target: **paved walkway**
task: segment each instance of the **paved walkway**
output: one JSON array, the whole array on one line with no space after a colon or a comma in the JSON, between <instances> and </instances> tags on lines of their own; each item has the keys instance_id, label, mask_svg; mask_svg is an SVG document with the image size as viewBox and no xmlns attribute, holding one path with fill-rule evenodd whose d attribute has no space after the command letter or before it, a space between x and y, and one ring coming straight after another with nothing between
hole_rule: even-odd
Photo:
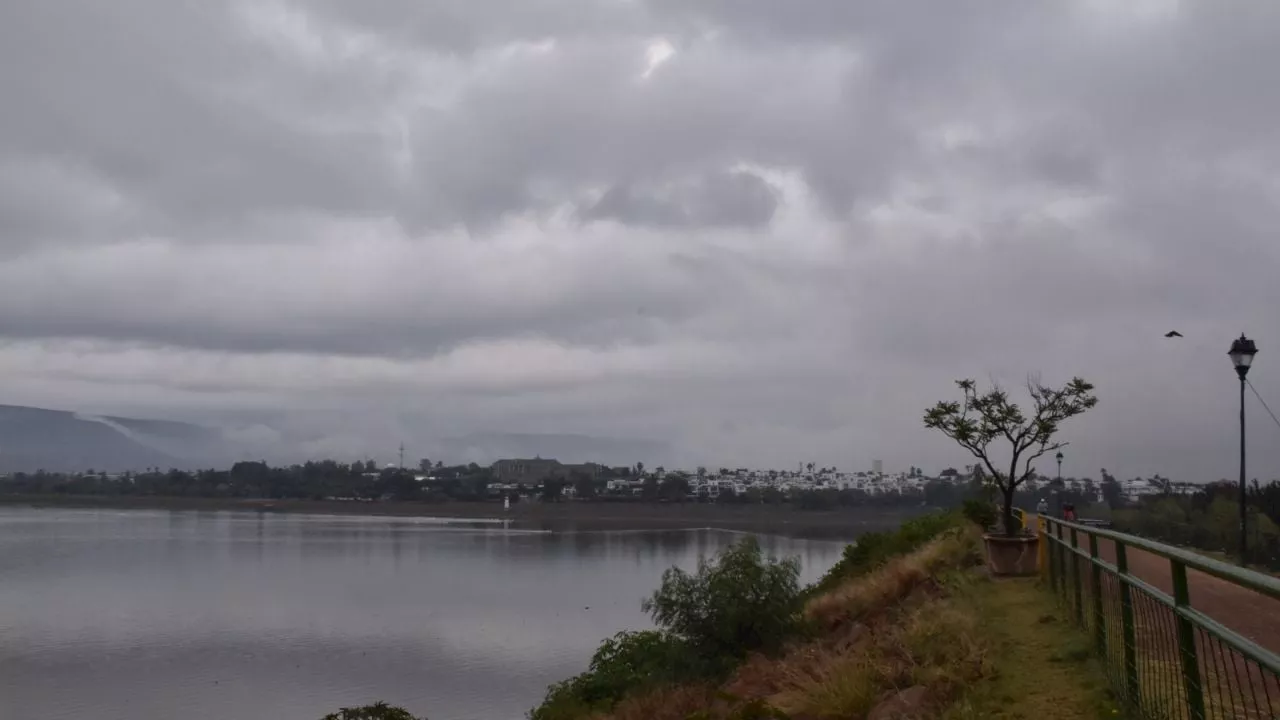
<instances>
[{"instance_id":1,"label":"paved walkway","mask_svg":"<svg viewBox=\"0 0 1280 720\"><path fill-rule=\"evenodd\" d=\"M1268 650L1280 654L1280 601L1195 570L1188 570L1188 580L1192 607ZM1126 551L1130 573L1169 594L1173 593L1171 568L1168 559L1131 547ZM1099 551L1109 563L1115 561L1114 544L1108 540L1100 540Z\"/></svg>"}]
</instances>

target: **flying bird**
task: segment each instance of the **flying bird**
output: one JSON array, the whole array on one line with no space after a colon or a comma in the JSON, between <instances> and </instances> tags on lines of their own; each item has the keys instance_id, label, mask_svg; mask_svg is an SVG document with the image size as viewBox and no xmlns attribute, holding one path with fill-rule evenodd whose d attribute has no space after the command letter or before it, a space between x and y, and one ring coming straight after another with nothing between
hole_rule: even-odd
<instances>
[{"instance_id":1,"label":"flying bird","mask_svg":"<svg viewBox=\"0 0 1280 720\"><path fill-rule=\"evenodd\" d=\"M1175 330L1167 332L1164 337L1168 338L1179 337L1184 337L1181 333Z\"/></svg>"}]
</instances>

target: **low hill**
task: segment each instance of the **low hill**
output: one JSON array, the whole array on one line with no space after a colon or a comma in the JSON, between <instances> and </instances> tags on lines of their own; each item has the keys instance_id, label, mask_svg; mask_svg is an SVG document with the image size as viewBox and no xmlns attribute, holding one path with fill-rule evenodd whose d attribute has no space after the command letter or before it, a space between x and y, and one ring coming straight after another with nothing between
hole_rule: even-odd
<instances>
[{"instance_id":1,"label":"low hill","mask_svg":"<svg viewBox=\"0 0 1280 720\"><path fill-rule=\"evenodd\" d=\"M154 466L165 468L173 466L187 467L212 463L224 455L226 450L221 434L217 430L180 422L90 415L67 411L18 406L0 405L0 472L33 472L40 469L67 472L91 469L110 472L141 469Z\"/></svg>"}]
</instances>

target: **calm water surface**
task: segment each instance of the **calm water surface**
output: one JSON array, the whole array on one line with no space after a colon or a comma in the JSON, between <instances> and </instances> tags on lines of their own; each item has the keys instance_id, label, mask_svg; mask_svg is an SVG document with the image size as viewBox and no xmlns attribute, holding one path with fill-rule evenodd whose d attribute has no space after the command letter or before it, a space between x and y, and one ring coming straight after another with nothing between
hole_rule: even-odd
<instances>
[{"instance_id":1,"label":"calm water surface","mask_svg":"<svg viewBox=\"0 0 1280 720\"><path fill-rule=\"evenodd\" d=\"M713 554L738 536L720 531L569 533L534 533L506 530L499 524L403 519L189 512L0 509L0 720L315 720L338 707L383 699L435 720L514 720L541 699L547 685L582 670L599 641L621 629L648 627L639 605L669 565L694 568L699 556ZM806 581L817 577L839 558L840 543L764 537L768 553L801 557Z\"/></svg>"}]
</instances>

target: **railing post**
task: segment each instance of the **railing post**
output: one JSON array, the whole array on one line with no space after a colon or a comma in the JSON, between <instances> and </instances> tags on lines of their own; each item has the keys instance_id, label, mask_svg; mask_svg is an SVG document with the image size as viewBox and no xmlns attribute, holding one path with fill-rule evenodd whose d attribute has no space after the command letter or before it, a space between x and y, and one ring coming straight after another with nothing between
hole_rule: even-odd
<instances>
[{"instance_id":1,"label":"railing post","mask_svg":"<svg viewBox=\"0 0 1280 720\"><path fill-rule=\"evenodd\" d=\"M1067 568L1065 563L1066 547L1061 524L1055 522L1055 528L1057 539L1055 546L1058 554L1059 585L1060 599L1064 603L1068 601L1068 591Z\"/></svg>"},{"instance_id":2,"label":"railing post","mask_svg":"<svg viewBox=\"0 0 1280 720\"><path fill-rule=\"evenodd\" d=\"M1048 559L1048 548L1047 543L1045 519L1038 514L1035 517L1036 533L1039 541L1037 548L1037 570L1042 579L1049 574Z\"/></svg>"},{"instance_id":3,"label":"railing post","mask_svg":"<svg viewBox=\"0 0 1280 720\"><path fill-rule=\"evenodd\" d=\"M1059 576L1057 565L1057 549L1054 540L1052 524L1043 520L1043 540L1046 544L1047 562L1050 586L1056 597L1058 592Z\"/></svg>"},{"instance_id":4,"label":"railing post","mask_svg":"<svg viewBox=\"0 0 1280 720\"><path fill-rule=\"evenodd\" d=\"M1179 644L1184 686L1188 710L1192 720L1205 720L1205 709L1199 669L1194 627L1193 623L1180 612L1176 612ZM1171 559L1171 565L1176 611L1190 608L1189 589L1186 566L1181 562Z\"/></svg>"},{"instance_id":5,"label":"railing post","mask_svg":"<svg viewBox=\"0 0 1280 720\"><path fill-rule=\"evenodd\" d=\"M1137 644L1133 605L1130 586L1126 579L1128 574L1127 553L1127 546L1118 539L1113 541L1115 546L1117 573L1121 597L1124 659L1126 678L1127 699L1132 703L1138 703L1140 697L1139 678L1136 651Z\"/></svg>"},{"instance_id":6,"label":"railing post","mask_svg":"<svg viewBox=\"0 0 1280 720\"><path fill-rule=\"evenodd\" d=\"M1085 624L1083 605L1083 582L1078 553L1079 547L1077 531L1074 527L1070 529L1071 547L1070 557L1074 587L1074 606L1077 624L1083 628Z\"/></svg>"},{"instance_id":7,"label":"railing post","mask_svg":"<svg viewBox=\"0 0 1280 720\"><path fill-rule=\"evenodd\" d=\"M1091 576L1091 592L1092 600L1096 651L1101 658L1106 658L1106 630L1104 622L1102 588L1102 572L1099 563L1099 556L1097 535L1089 532L1089 541Z\"/></svg>"}]
</instances>

